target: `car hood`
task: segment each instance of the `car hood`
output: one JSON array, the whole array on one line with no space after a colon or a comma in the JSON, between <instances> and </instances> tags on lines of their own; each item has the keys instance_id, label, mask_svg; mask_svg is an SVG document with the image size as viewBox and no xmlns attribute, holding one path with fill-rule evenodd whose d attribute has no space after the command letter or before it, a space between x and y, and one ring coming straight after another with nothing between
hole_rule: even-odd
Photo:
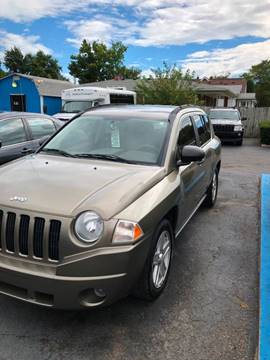
<instances>
[{"instance_id":1,"label":"car hood","mask_svg":"<svg viewBox=\"0 0 270 360\"><path fill-rule=\"evenodd\" d=\"M241 121L237 120L220 119L212 119L211 122L213 125L241 125Z\"/></svg>"},{"instance_id":2,"label":"car hood","mask_svg":"<svg viewBox=\"0 0 270 360\"><path fill-rule=\"evenodd\" d=\"M165 176L165 169L160 167L134 165L98 160L63 158L59 156L36 154L0 167L0 206L14 207L20 209L63 216L74 216L83 211L88 210L96 211L105 219L109 219L121 211Z\"/></svg>"}]
</instances>

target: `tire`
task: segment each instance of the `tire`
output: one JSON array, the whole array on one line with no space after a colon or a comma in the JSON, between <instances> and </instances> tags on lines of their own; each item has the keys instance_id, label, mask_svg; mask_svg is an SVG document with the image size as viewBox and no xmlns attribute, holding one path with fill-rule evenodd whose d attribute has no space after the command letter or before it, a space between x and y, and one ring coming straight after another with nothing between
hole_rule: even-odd
<instances>
[{"instance_id":1,"label":"tire","mask_svg":"<svg viewBox=\"0 0 270 360\"><path fill-rule=\"evenodd\" d=\"M153 301L159 297L164 290L166 286L169 275L171 265L174 236L171 224L167 219L164 219L158 226L154 234L150 251L140 278L133 291L133 295L138 298L149 301ZM161 271L164 272L163 277Z\"/></svg>"},{"instance_id":2,"label":"tire","mask_svg":"<svg viewBox=\"0 0 270 360\"><path fill-rule=\"evenodd\" d=\"M239 140L236 144L239 146L242 146L243 142L243 139Z\"/></svg>"},{"instance_id":3,"label":"tire","mask_svg":"<svg viewBox=\"0 0 270 360\"><path fill-rule=\"evenodd\" d=\"M205 200L204 201L204 205L209 208L211 208L215 205L217 197L218 191L218 170L216 169L214 174L210 185L207 191Z\"/></svg>"}]
</instances>

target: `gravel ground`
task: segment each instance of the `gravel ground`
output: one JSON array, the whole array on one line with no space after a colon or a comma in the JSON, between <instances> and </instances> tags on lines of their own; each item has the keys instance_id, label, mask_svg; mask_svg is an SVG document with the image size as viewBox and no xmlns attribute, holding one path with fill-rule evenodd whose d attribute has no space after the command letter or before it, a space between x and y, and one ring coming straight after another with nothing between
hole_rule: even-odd
<instances>
[{"instance_id":1,"label":"gravel ground","mask_svg":"<svg viewBox=\"0 0 270 360\"><path fill-rule=\"evenodd\" d=\"M111 359L162 360L166 359L193 360L246 360L252 360L256 351L258 328L258 264L259 242L259 177L262 172L270 172L270 149L259 148L253 140L246 140L243 147L224 146L220 179L219 199L215 208L211 210L201 209L184 230L177 243L170 279L165 293L154 303L150 304L130 298L125 299L108 308L85 312L64 312L48 310L0 296L0 359L87 359L104 360Z\"/></svg>"}]
</instances>

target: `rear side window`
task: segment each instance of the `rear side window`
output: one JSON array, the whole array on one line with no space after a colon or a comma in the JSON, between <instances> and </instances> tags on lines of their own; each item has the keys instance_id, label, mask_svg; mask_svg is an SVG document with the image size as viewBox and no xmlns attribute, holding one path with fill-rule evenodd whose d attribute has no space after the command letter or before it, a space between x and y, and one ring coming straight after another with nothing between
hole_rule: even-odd
<instances>
[{"instance_id":1,"label":"rear side window","mask_svg":"<svg viewBox=\"0 0 270 360\"><path fill-rule=\"evenodd\" d=\"M52 135L56 130L55 126L52 120L44 118L28 118L27 120L32 134L32 138L34 139L38 139L49 135Z\"/></svg>"},{"instance_id":2,"label":"rear side window","mask_svg":"<svg viewBox=\"0 0 270 360\"><path fill-rule=\"evenodd\" d=\"M27 139L23 123L21 119L17 118L14 119L9 119L1 121L0 122L0 141L2 142L2 146L6 146L21 143L27 141Z\"/></svg>"},{"instance_id":3,"label":"rear side window","mask_svg":"<svg viewBox=\"0 0 270 360\"><path fill-rule=\"evenodd\" d=\"M182 147L186 145L195 145L196 143L196 137L193 124L191 118L189 117L187 117L183 119L181 123L181 127L179 135L178 144L181 148Z\"/></svg>"},{"instance_id":4,"label":"rear side window","mask_svg":"<svg viewBox=\"0 0 270 360\"><path fill-rule=\"evenodd\" d=\"M201 146L202 145L208 141L211 137L211 134L210 127L208 119L207 120L207 124L206 121L202 115L194 115L193 117L198 133L200 141ZM208 125L208 129L207 127Z\"/></svg>"}]
</instances>

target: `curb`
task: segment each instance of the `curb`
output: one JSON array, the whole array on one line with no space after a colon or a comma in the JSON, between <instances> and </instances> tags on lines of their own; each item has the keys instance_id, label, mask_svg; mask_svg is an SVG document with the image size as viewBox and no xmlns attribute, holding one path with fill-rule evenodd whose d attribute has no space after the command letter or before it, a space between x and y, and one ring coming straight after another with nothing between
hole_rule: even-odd
<instances>
[{"instance_id":1,"label":"curb","mask_svg":"<svg viewBox=\"0 0 270 360\"><path fill-rule=\"evenodd\" d=\"M270 360L270 174L263 174L261 181L261 241L260 260L261 258L260 267L260 308L259 331L259 360Z\"/></svg>"}]
</instances>

